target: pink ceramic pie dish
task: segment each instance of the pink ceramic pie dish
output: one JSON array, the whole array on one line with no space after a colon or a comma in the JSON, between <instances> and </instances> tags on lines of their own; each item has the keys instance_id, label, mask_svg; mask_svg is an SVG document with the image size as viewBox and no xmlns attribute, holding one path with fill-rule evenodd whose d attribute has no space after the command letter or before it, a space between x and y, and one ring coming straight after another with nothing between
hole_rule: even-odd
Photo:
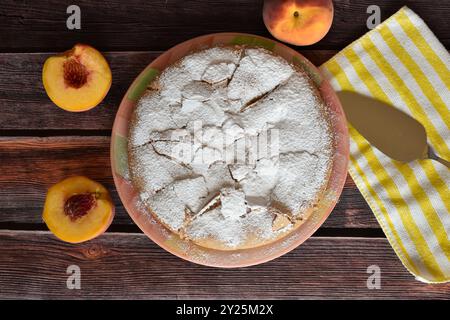
<instances>
[{"instance_id":1,"label":"pink ceramic pie dish","mask_svg":"<svg viewBox=\"0 0 450 320\"><path fill-rule=\"evenodd\" d=\"M335 206L341 194L346 179L349 154L349 140L345 116L337 96L328 82L321 74L319 70L298 52L276 41L262 37L248 34L236 33L217 33L198 37L179 44L165 52L153 61L139 74L130 87L124 97L117 112L112 131L111 146L111 166L115 184L121 200L128 213L141 230L153 241L167 251L179 257L192 262L203 265L228 268L249 266L266 262L276 258L296 248L311 236L324 222ZM220 45L241 45L264 47L306 71L317 86L322 97L329 109L334 140L334 150L330 177L325 191L314 212L301 226L277 241L256 248L228 251L215 250L202 247L190 241L184 240L161 225L139 202L139 194L130 181L128 173L127 138L131 115L135 105L153 79L165 68L194 51Z\"/></svg>"}]
</instances>

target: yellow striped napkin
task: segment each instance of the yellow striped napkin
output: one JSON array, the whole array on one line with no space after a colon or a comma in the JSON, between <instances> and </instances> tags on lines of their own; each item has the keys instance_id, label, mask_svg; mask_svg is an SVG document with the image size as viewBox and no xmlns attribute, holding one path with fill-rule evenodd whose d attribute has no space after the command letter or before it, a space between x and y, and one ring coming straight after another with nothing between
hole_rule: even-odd
<instances>
[{"instance_id":1,"label":"yellow striped napkin","mask_svg":"<svg viewBox=\"0 0 450 320\"><path fill-rule=\"evenodd\" d=\"M347 47L323 65L321 69L336 90L345 90L356 91L389 103L419 120L425 127L428 135L429 143L438 154L446 159L450 159L450 55L422 20L410 8L404 7L387 20ZM430 283L446 282L450 280L450 194L449 190L450 178L450 170L443 165L432 160L422 160L406 163L394 161L369 144L355 129L350 127L350 174L374 213L394 250L405 266L418 280Z\"/></svg>"}]
</instances>

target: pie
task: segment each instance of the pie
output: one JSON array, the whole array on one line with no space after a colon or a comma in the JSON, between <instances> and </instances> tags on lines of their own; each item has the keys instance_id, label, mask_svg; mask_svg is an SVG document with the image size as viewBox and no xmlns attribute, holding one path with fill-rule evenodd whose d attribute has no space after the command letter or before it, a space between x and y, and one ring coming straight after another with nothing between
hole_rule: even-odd
<instances>
[{"instance_id":1,"label":"pie","mask_svg":"<svg viewBox=\"0 0 450 320\"><path fill-rule=\"evenodd\" d=\"M147 211L168 229L183 238L204 247L220 250L236 250L261 246L282 238L297 228L312 215L326 188L331 168L334 142L328 109L314 83L303 70L270 51L259 47L241 46L219 46L190 53L162 71L138 102L134 110L130 124L128 150L130 178L140 195L140 200Z\"/></svg>"}]
</instances>

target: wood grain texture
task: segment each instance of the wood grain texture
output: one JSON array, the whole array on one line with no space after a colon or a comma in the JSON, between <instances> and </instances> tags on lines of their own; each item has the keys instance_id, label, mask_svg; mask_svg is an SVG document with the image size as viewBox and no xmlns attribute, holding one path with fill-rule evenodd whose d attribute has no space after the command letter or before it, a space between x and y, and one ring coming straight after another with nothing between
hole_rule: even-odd
<instances>
[{"instance_id":1,"label":"wood grain texture","mask_svg":"<svg viewBox=\"0 0 450 320\"><path fill-rule=\"evenodd\" d=\"M162 52L114 52L105 54L111 66L113 77L112 86L105 100L97 107L89 111L80 113L73 113L67 112L55 106L46 95L42 83L42 68L44 61L53 53L11 54L0 53L0 108L2 112L0 119L0 130L24 130L111 130L116 112L121 100L134 79L151 61ZM302 51L315 65L320 65L337 52L324 49L323 51Z\"/></svg>"},{"instance_id":2,"label":"wood grain texture","mask_svg":"<svg viewBox=\"0 0 450 320\"><path fill-rule=\"evenodd\" d=\"M117 208L114 224L132 224L119 199L112 180L109 155L110 137L82 136L69 136L67 137L0 137L0 194L0 223L25 224L42 223L41 214L47 188L53 184L71 175L84 175L102 183L112 192L112 196ZM324 227L335 228L379 228L379 226L361 195L349 177L340 201Z\"/></svg>"},{"instance_id":3,"label":"wood grain texture","mask_svg":"<svg viewBox=\"0 0 450 320\"><path fill-rule=\"evenodd\" d=\"M34 130L59 130L61 135L62 131L75 130L100 130L107 131L111 130L115 115L121 100L134 79L151 61L162 52L156 51L150 52L112 52L104 54L110 63L113 75L112 86L104 101L97 107L86 112L78 113L67 112L55 106L47 96L42 85L42 68L44 61L53 53L26 53L16 54L0 53L0 108L2 112L0 119L0 135L18 131L22 134ZM320 65L332 57L337 52L333 50L299 50L303 55L316 65Z\"/></svg>"},{"instance_id":4,"label":"wood grain texture","mask_svg":"<svg viewBox=\"0 0 450 320\"><path fill-rule=\"evenodd\" d=\"M428 285L418 282L406 271L385 239L345 238L312 238L288 254L273 261L257 266L238 269L221 269L199 266L182 260L166 252L141 234L109 233L87 243L76 245L66 244L57 240L49 232L11 231L0 231L0 298L57 298L80 299L108 298L163 299L169 298L176 299L196 298L201 299L219 298L232 299L264 299L333 298L337 299L354 298L417 298L424 299L449 297L450 284ZM81 268L81 290L67 290L66 285L66 268L74 264ZM381 270L381 290L367 290L367 268L371 265L378 265Z\"/></svg>"},{"instance_id":5,"label":"wood grain texture","mask_svg":"<svg viewBox=\"0 0 450 320\"><path fill-rule=\"evenodd\" d=\"M71 113L63 110L54 105L47 96L42 84L42 67L46 58L52 54L0 54L0 106L2 113L0 120L0 130L36 130L55 129L68 130L72 129L81 130L110 130L118 107L122 98L136 76L157 56L159 52L117 52L106 55L112 70L113 78L111 89L101 105L89 111L80 113Z\"/></svg>"},{"instance_id":6,"label":"wood grain texture","mask_svg":"<svg viewBox=\"0 0 450 320\"><path fill-rule=\"evenodd\" d=\"M0 41L0 52L30 52L56 50L66 50L77 42L91 43L102 50L164 50L182 41L201 35L216 32L244 32L270 36L263 23L262 16L262 0L197 0L185 1L163 0L131 0L125 1L117 0L99 1L80 0L75 3L81 8L81 30L70 31L66 27L66 8L74 2L55 0L37 1L27 0L23 1L3 0L0 6L0 30L2 30L2 41ZM371 0L334 0L335 14L331 32L312 48L331 49L340 49L366 32L367 7L375 2ZM418 12L445 45L450 45L450 30L447 25L450 2L440 0L438 5L430 0L379 0L375 3L380 7L383 20L405 5Z\"/></svg>"}]
</instances>

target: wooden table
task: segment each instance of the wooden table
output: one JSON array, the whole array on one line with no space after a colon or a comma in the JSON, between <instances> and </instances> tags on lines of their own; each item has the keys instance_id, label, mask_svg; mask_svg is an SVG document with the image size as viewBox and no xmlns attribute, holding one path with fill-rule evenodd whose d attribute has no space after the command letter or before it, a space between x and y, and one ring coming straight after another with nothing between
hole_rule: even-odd
<instances>
[{"instance_id":1,"label":"wooden table","mask_svg":"<svg viewBox=\"0 0 450 320\"><path fill-rule=\"evenodd\" d=\"M194 1L168 0L139 0L75 1L81 8L82 30L69 31L66 27L66 8L73 1L25 1L2 0L0 10L0 298L221 298L446 298L450 298L450 285L427 285L414 280L395 255L368 206L349 177L340 201L328 220L306 243L284 256L263 265L231 270L224 270L194 265L169 254L149 240L132 222L118 198L111 176L109 150L111 128L119 102L133 79L151 60L173 45L198 35L226 31L246 32L268 36L261 17L262 1L240 0L198 0ZM41 218L42 208L46 190L53 183L73 174L85 175L103 183L112 191L117 214L108 232L96 239L83 244L71 245L59 241L48 231ZM68 113L54 106L44 92L41 80L41 71L44 60L54 52L67 50L76 42L88 43L105 52L113 73L112 88L102 104L88 113ZM354 39L366 32L367 7L372 4L380 5L383 20L406 3L421 16L447 48L450 44L450 30L448 26L450 1L335 0L335 19L330 33L319 44L299 50L318 66ZM81 269L81 290L69 290L66 286L68 265L78 265ZM369 290L366 284L370 264L381 267L381 290Z\"/></svg>"}]
</instances>

